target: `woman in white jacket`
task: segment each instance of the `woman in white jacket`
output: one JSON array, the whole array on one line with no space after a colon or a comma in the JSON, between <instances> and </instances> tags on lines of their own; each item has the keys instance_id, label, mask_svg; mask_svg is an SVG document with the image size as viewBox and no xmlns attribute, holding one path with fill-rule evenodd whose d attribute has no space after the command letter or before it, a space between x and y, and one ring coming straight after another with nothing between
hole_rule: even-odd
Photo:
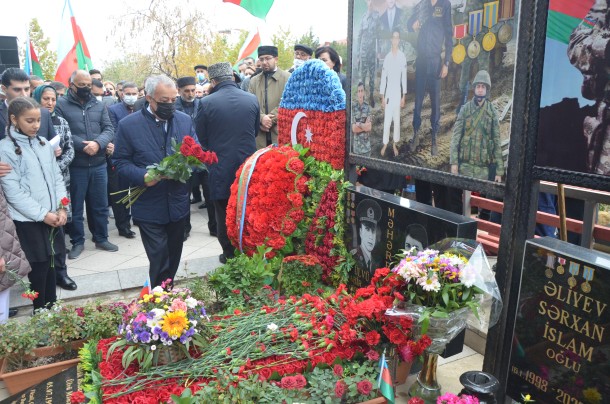
<instances>
[{"instance_id":1,"label":"woman in white jacket","mask_svg":"<svg viewBox=\"0 0 610 404\"><path fill-rule=\"evenodd\" d=\"M61 173L51 146L37 135L40 125L40 113L39 106L34 99L19 97L9 102L7 137L0 142L0 160L9 164L14 169L0 179L8 205L10 214L14 222L23 249L32 269L28 275L33 291L38 292L38 296L33 302L35 309L51 306L56 300L55 276L52 258L55 250L64 247L64 241L56 229L66 223L67 194Z\"/></svg>"}]
</instances>

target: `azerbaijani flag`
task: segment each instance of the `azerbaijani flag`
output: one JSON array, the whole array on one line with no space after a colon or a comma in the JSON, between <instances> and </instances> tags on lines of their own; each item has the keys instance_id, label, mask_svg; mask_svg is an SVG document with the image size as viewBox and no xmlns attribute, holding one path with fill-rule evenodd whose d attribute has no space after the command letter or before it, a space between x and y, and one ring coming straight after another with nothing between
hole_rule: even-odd
<instances>
[{"instance_id":1,"label":"azerbaijani flag","mask_svg":"<svg viewBox=\"0 0 610 404\"><path fill-rule=\"evenodd\" d=\"M547 38L551 38L566 44L568 43L571 33L579 24L583 23L590 26L596 23L593 21L588 21L586 17L595 0L583 0L579 1L569 0L550 0L547 27Z\"/></svg>"},{"instance_id":2,"label":"azerbaijani flag","mask_svg":"<svg viewBox=\"0 0 610 404\"><path fill-rule=\"evenodd\" d=\"M139 298L140 299L142 299L145 295L153 293L151 291L151 287L150 276L148 276L144 284L143 288L140 293Z\"/></svg>"},{"instance_id":3,"label":"azerbaijani flag","mask_svg":"<svg viewBox=\"0 0 610 404\"><path fill-rule=\"evenodd\" d=\"M385 350L380 360L380 372L378 380L378 388L383 397L385 397L389 404L395 404L395 397L394 393L392 380L387 363L385 356Z\"/></svg>"},{"instance_id":4,"label":"azerbaijani flag","mask_svg":"<svg viewBox=\"0 0 610 404\"><path fill-rule=\"evenodd\" d=\"M77 24L71 7L70 0L65 0L62 15L62 20L61 24L62 30L59 42L58 59L60 62L54 79L68 85L69 77L75 70L82 69L87 71L93 68L91 57L80 28Z\"/></svg>"},{"instance_id":5,"label":"azerbaijani flag","mask_svg":"<svg viewBox=\"0 0 610 404\"><path fill-rule=\"evenodd\" d=\"M274 2L274 0L222 0L226 3L231 3L239 6L243 8L251 14L256 17L263 19L265 19L268 13Z\"/></svg>"},{"instance_id":6,"label":"azerbaijani flag","mask_svg":"<svg viewBox=\"0 0 610 404\"><path fill-rule=\"evenodd\" d=\"M550 0L548 14L542 88L540 107L546 107L560 102L565 98L577 98L581 106L593 104L593 102L582 97L581 88L583 80L582 73L571 64L567 55L568 44L571 34L577 26L591 27L596 22L587 20L587 15L596 0Z\"/></svg>"},{"instance_id":7,"label":"azerbaijani flag","mask_svg":"<svg viewBox=\"0 0 610 404\"><path fill-rule=\"evenodd\" d=\"M26 50L24 70L28 75L35 75L40 77L44 79L42 69L40 63L29 36L29 32L28 31Z\"/></svg>"},{"instance_id":8,"label":"azerbaijani flag","mask_svg":"<svg viewBox=\"0 0 610 404\"><path fill-rule=\"evenodd\" d=\"M255 59L257 58L257 49L261 43L260 34L257 26L256 31L250 32L239 51L238 55L237 62L247 57L251 57Z\"/></svg>"}]
</instances>

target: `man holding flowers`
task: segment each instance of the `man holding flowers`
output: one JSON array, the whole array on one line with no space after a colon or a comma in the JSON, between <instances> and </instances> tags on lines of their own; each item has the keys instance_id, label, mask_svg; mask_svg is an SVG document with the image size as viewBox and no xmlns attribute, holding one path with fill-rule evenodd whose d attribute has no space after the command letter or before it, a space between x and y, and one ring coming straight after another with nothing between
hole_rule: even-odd
<instances>
[{"instance_id":1,"label":"man holding flowers","mask_svg":"<svg viewBox=\"0 0 610 404\"><path fill-rule=\"evenodd\" d=\"M187 184L161 176L152 177L147 167L161 162L164 158L178 152L172 149L172 141L179 143L187 143L185 138L194 144L196 138L190 115L174 110L177 94L176 85L172 79L164 75L150 76L145 83L147 105L140 110L126 117L119 122L116 133L113 160L120 177L128 181L131 186L145 186L147 191L139 194L132 207L133 220L139 227L143 244L150 262L149 271L151 287L155 287L168 278L173 280L179 264L182 250L185 220L190 208L189 198L190 190Z\"/></svg>"}]
</instances>

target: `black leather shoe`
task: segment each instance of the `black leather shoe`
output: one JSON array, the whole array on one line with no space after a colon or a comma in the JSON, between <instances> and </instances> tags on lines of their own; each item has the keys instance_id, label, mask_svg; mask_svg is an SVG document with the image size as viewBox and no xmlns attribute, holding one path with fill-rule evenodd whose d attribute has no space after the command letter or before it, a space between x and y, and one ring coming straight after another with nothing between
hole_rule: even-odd
<instances>
[{"instance_id":1,"label":"black leather shoe","mask_svg":"<svg viewBox=\"0 0 610 404\"><path fill-rule=\"evenodd\" d=\"M190 204L194 204L198 203L202 201L202 198L200 197L198 198L194 198L190 199Z\"/></svg>"},{"instance_id":2,"label":"black leather shoe","mask_svg":"<svg viewBox=\"0 0 610 404\"><path fill-rule=\"evenodd\" d=\"M57 278L56 283L59 287L66 290L70 290L72 291L77 289L77 285L76 284L68 275L61 277Z\"/></svg>"},{"instance_id":3,"label":"black leather shoe","mask_svg":"<svg viewBox=\"0 0 610 404\"><path fill-rule=\"evenodd\" d=\"M14 308L9 308L9 318L16 316L18 313L18 309Z\"/></svg>"},{"instance_id":4,"label":"black leather shoe","mask_svg":"<svg viewBox=\"0 0 610 404\"><path fill-rule=\"evenodd\" d=\"M219 257L219 259L220 263L225 264L226 264L227 260L227 259L224 254L220 254Z\"/></svg>"},{"instance_id":5,"label":"black leather shoe","mask_svg":"<svg viewBox=\"0 0 610 404\"><path fill-rule=\"evenodd\" d=\"M198 206L198 209L203 209L207 208L207 202L205 202L203 203Z\"/></svg>"},{"instance_id":6,"label":"black leather shoe","mask_svg":"<svg viewBox=\"0 0 610 404\"><path fill-rule=\"evenodd\" d=\"M217 237L217 232L215 231L210 231L210 236L215 237Z\"/></svg>"},{"instance_id":7,"label":"black leather shoe","mask_svg":"<svg viewBox=\"0 0 610 404\"><path fill-rule=\"evenodd\" d=\"M184 236L183 241L187 241L187 240L190 236L190 232L185 231L184 234Z\"/></svg>"},{"instance_id":8,"label":"black leather shoe","mask_svg":"<svg viewBox=\"0 0 610 404\"><path fill-rule=\"evenodd\" d=\"M126 237L124 238L132 239L136 237L136 233L130 230L126 230L128 231L119 231L119 236Z\"/></svg>"}]
</instances>

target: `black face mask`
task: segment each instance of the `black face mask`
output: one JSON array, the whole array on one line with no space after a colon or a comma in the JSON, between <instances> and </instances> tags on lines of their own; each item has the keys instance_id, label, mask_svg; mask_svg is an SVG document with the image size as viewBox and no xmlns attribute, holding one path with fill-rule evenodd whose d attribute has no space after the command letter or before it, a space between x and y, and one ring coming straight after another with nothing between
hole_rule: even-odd
<instances>
[{"instance_id":1,"label":"black face mask","mask_svg":"<svg viewBox=\"0 0 610 404\"><path fill-rule=\"evenodd\" d=\"M157 102L157 107L155 111L154 112L157 117L162 120L168 120L172 118L174 114L175 110L175 104L170 102L165 103Z\"/></svg>"},{"instance_id":2,"label":"black face mask","mask_svg":"<svg viewBox=\"0 0 610 404\"><path fill-rule=\"evenodd\" d=\"M80 87L74 86L76 90L76 95L79 99L84 100L88 100L90 96L91 92L91 88L87 87Z\"/></svg>"}]
</instances>

